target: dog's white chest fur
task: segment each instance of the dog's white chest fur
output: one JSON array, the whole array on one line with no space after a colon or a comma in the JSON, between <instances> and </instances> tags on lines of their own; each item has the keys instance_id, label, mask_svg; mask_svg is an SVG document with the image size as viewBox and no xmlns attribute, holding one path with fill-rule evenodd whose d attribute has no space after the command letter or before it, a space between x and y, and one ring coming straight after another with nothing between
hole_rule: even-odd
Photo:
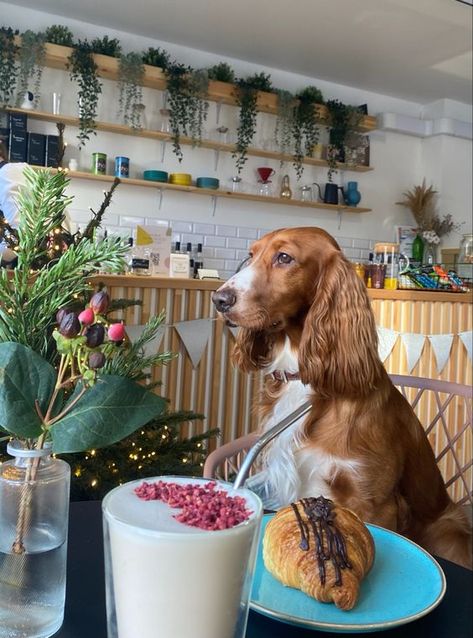
<instances>
[{"instance_id":1,"label":"dog's white chest fur","mask_svg":"<svg viewBox=\"0 0 473 638\"><path fill-rule=\"evenodd\" d=\"M267 475L270 491L282 507L303 497L322 495L327 498L332 498L329 481L340 469L356 471L356 463L325 453L321 450L308 445L304 439L303 426L306 417L302 417L276 437L263 452L263 462ZM264 425L265 431L271 428L309 399L312 394L311 388L294 379L284 385L282 394L274 406L272 413ZM269 368L269 372L279 369L294 372L298 371L297 361L287 341L285 348Z\"/></svg>"}]
</instances>

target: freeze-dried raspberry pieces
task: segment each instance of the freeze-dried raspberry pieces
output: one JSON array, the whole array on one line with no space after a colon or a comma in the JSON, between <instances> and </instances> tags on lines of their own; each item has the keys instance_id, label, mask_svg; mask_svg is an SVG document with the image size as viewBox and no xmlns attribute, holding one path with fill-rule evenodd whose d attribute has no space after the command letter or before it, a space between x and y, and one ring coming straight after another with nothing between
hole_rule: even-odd
<instances>
[{"instance_id":1,"label":"freeze-dried raspberry pieces","mask_svg":"<svg viewBox=\"0 0 473 638\"><path fill-rule=\"evenodd\" d=\"M231 528L248 519L251 512L246 506L246 502L244 498L237 496L231 496L224 490L218 490L215 481L203 485L191 484L181 484L162 481L151 483L143 482L139 487L135 488L135 492L139 498L146 500L160 500L175 508L179 508L183 510L174 516L175 519L184 524L206 530L221 530Z\"/></svg>"}]
</instances>

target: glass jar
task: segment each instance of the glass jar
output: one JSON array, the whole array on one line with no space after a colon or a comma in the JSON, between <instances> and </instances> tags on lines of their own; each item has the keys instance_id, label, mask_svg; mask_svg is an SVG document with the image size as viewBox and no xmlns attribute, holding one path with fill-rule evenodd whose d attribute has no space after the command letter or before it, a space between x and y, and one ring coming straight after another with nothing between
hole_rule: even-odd
<instances>
[{"instance_id":1,"label":"glass jar","mask_svg":"<svg viewBox=\"0 0 473 638\"><path fill-rule=\"evenodd\" d=\"M457 272L460 277L465 279L472 280L473 278L473 234L464 234L460 246L457 268Z\"/></svg>"},{"instance_id":2,"label":"glass jar","mask_svg":"<svg viewBox=\"0 0 473 638\"><path fill-rule=\"evenodd\" d=\"M56 632L62 624L64 615L68 518L70 478L70 467L65 461L51 457L51 449L47 445L41 449L27 449L22 442L14 441L8 444L7 452L15 458L0 465L0 638L47 638Z\"/></svg>"},{"instance_id":3,"label":"glass jar","mask_svg":"<svg viewBox=\"0 0 473 638\"><path fill-rule=\"evenodd\" d=\"M397 289L398 285L398 277L399 273L408 268L410 264L409 258L401 253L399 244L387 242L376 243L374 247L375 257L375 262L385 266L384 283L384 288L389 289Z\"/></svg>"}]
</instances>

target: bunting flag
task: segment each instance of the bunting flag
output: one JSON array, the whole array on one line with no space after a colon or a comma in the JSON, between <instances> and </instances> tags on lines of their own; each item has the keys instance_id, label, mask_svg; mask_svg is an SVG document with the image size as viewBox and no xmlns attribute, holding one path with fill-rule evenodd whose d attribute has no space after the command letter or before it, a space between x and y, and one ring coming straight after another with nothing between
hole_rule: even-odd
<instances>
[{"instance_id":1,"label":"bunting flag","mask_svg":"<svg viewBox=\"0 0 473 638\"><path fill-rule=\"evenodd\" d=\"M398 338L399 333L393 330L386 328L377 326L378 340L378 354L382 363L386 360L390 354Z\"/></svg>"},{"instance_id":2,"label":"bunting flag","mask_svg":"<svg viewBox=\"0 0 473 638\"><path fill-rule=\"evenodd\" d=\"M155 337L151 340L144 344L144 352L145 356L152 356L156 354L159 350L167 325L161 325L156 333ZM145 325L135 325L126 327L126 332L131 342L134 343L137 341L143 332Z\"/></svg>"},{"instance_id":3,"label":"bunting flag","mask_svg":"<svg viewBox=\"0 0 473 638\"><path fill-rule=\"evenodd\" d=\"M473 361L473 331L469 330L471 331L466 331L458 334L459 337L467 350L470 361Z\"/></svg>"},{"instance_id":4,"label":"bunting flag","mask_svg":"<svg viewBox=\"0 0 473 638\"><path fill-rule=\"evenodd\" d=\"M240 328L238 326L232 327L234 326L229 326L228 328L229 330L232 334L235 339L237 338L238 332Z\"/></svg>"},{"instance_id":5,"label":"bunting flag","mask_svg":"<svg viewBox=\"0 0 473 638\"><path fill-rule=\"evenodd\" d=\"M175 323L174 325L187 352L192 362L193 369L197 367L210 337L213 319L199 319Z\"/></svg>"},{"instance_id":6,"label":"bunting flag","mask_svg":"<svg viewBox=\"0 0 473 638\"><path fill-rule=\"evenodd\" d=\"M437 366L437 373L440 375L449 358L454 337L454 334L439 334L437 335L428 335L435 357Z\"/></svg>"},{"instance_id":7,"label":"bunting flag","mask_svg":"<svg viewBox=\"0 0 473 638\"><path fill-rule=\"evenodd\" d=\"M413 333L401 333L401 339L404 345L406 351L408 372L411 373L413 369L419 360L425 343L425 335Z\"/></svg>"}]
</instances>

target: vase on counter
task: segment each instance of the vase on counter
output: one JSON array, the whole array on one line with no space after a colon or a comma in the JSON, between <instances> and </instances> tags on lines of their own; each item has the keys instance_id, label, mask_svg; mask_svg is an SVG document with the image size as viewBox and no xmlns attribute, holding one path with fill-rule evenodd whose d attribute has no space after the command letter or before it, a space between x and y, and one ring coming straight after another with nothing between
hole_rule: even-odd
<instances>
[{"instance_id":1,"label":"vase on counter","mask_svg":"<svg viewBox=\"0 0 473 638\"><path fill-rule=\"evenodd\" d=\"M65 461L51 457L51 447L29 448L19 441L13 441L8 444L7 451L15 459L1 464L0 469L0 638L46 638L53 635L62 625L64 615L70 472L70 466Z\"/></svg>"},{"instance_id":2,"label":"vase on counter","mask_svg":"<svg viewBox=\"0 0 473 638\"><path fill-rule=\"evenodd\" d=\"M417 234L413 241L412 248L412 260L415 265L419 265L423 263L424 242L420 234Z\"/></svg>"},{"instance_id":3,"label":"vase on counter","mask_svg":"<svg viewBox=\"0 0 473 638\"><path fill-rule=\"evenodd\" d=\"M422 265L431 266L435 265L437 262L437 244L429 242L426 242L424 246L423 252Z\"/></svg>"},{"instance_id":4,"label":"vase on counter","mask_svg":"<svg viewBox=\"0 0 473 638\"><path fill-rule=\"evenodd\" d=\"M346 204L350 206L356 207L361 200L361 194L358 188L358 183L355 181L349 181L346 186L344 190L344 196Z\"/></svg>"}]
</instances>

